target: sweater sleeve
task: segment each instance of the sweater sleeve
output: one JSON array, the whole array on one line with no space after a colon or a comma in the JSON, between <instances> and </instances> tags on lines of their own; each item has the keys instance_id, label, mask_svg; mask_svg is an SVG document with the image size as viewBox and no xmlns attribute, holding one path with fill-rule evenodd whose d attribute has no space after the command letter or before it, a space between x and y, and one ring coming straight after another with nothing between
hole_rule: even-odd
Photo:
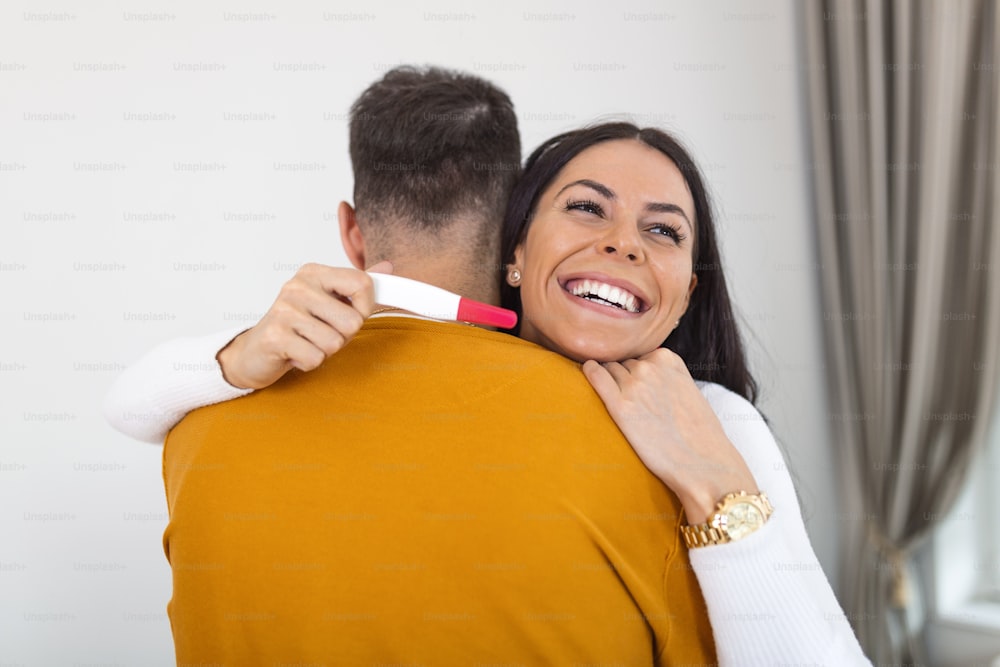
<instances>
[{"instance_id":1,"label":"sweater sleeve","mask_svg":"<svg viewBox=\"0 0 1000 667\"><path fill-rule=\"evenodd\" d=\"M177 338L158 345L122 373L115 381L105 399L103 407L104 416L113 427L131 437L151 443L162 443L170 430L189 412L197 408L243 396L254 390L235 388L225 380L216 357L217 353L246 328L239 328L214 333L206 336Z\"/></svg>"},{"instance_id":2,"label":"sweater sleeve","mask_svg":"<svg viewBox=\"0 0 1000 667\"><path fill-rule=\"evenodd\" d=\"M705 598L713 628L720 664L744 667L795 664L843 666L872 664L863 652L809 542L793 484L785 460L761 414L745 399L719 385L704 383L701 388L719 418L728 437L744 457L762 491L766 492L775 510L766 526L741 541L689 550L689 557Z\"/></svg>"}]
</instances>

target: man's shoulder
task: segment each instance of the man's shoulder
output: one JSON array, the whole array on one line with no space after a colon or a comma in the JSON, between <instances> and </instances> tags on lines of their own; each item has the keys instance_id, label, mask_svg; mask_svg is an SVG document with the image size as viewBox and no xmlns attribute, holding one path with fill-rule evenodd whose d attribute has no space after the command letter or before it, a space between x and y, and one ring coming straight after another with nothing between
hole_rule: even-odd
<instances>
[{"instance_id":1,"label":"man's shoulder","mask_svg":"<svg viewBox=\"0 0 1000 667\"><path fill-rule=\"evenodd\" d=\"M556 406L602 407L577 363L548 350L508 334L456 324L406 318L380 318L369 321L350 343L315 370L307 372L292 370L273 385L243 398L197 411L207 417L235 413L282 412L293 409L300 418L332 411L409 414L472 410L497 412L516 404L550 412Z\"/></svg>"},{"instance_id":2,"label":"man's shoulder","mask_svg":"<svg viewBox=\"0 0 1000 667\"><path fill-rule=\"evenodd\" d=\"M379 357L408 356L434 362L439 369L459 367L464 363L472 364L470 370L505 371L515 373L526 370L542 368L547 372L572 378L579 374L579 364L547 349L509 334L456 323L431 321L408 318L381 318L377 320L369 320L357 337L358 344L354 346L353 354Z\"/></svg>"}]
</instances>

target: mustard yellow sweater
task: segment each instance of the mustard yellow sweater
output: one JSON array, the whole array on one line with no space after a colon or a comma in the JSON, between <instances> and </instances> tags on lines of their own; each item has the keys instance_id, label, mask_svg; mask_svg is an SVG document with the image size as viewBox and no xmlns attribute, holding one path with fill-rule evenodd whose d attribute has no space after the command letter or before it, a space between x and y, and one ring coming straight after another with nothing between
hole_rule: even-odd
<instances>
[{"instance_id":1,"label":"mustard yellow sweater","mask_svg":"<svg viewBox=\"0 0 1000 667\"><path fill-rule=\"evenodd\" d=\"M291 373L270 389L192 412L171 433L164 447L163 470L170 516L163 544L173 572L173 597L168 606L179 664L264 665L702 665L716 662L712 634L703 600L679 536L680 502L640 463L574 362L511 336L460 325L393 317L370 320L353 342L312 373Z\"/></svg>"}]
</instances>

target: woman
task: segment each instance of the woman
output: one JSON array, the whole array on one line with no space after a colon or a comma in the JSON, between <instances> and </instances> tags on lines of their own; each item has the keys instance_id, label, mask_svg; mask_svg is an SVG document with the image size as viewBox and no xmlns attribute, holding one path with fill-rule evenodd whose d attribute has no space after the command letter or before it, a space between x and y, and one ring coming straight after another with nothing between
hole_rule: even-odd
<instances>
[{"instance_id":1,"label":"woman","mask_svg":"<svg viewBox=\"0 0 1000 667\"><path fill-rule=\"evenodd\" d=\"M505 220L503 257L509 269L503 287L504 305L521 313L519 335L585 364L584 372L645 464L683 501L690 523L703 523L719 499L732 490L758 491L753 476L720 428L709 431L703 425L718 423L689 382L690 403L664 399L670 373L687 375L685 360L698 379L717 382L753 403L757 386L748 371L720 265L710 206L699 171L684 149L664 132L622 124L607 124L558 136L541 145L528 160L524 175L513 191ZM670 446L663 446L663 436L681 426L664 410L698 418L683 422L692 432L675 435ZM697 449L685 445L697 434Z\"/></svg>"},{"instance_id":2,"label":"woman","mask_svg":"<svg viewBox=\"0 0 1000 667\"><path fill-rule=\"evenodd\" d=\"M520 336L582 362L584 372L642 461L682 501L689 526L685 535L710 614L720 660L724 664L867 664L809 545L792 484L769 430L752 406L757 386L748 372L720 266L710 207L699 171L682 147L661 131L615 123L569 132L544 143L530 158L509 203L504 230L504 302L521 313ZM123 388L117 388L109 399L108 414L123 414ZM734 523L725 530L708 522L718 513ZM775 513L761 493L762 488L772 497ZM184 391L180 377L174 388Z\"/></svg>"}]
</instances>

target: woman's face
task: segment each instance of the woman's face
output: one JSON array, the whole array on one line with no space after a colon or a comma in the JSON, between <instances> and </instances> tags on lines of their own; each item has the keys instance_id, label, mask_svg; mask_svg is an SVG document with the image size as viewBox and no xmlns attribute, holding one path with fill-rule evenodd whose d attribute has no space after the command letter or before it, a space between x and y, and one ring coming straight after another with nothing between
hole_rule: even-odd
<instances>
[{"instance_id":1,"label":"woman's face","mask_svg":"<svg viewBox=\"0 0 1000 667\"><path fill-rule=\"evenodd\" d=\"M540 197L524 242L515 250L515 267L520 271L523 312L520 336L580 362L589 359L608 361L638 357L656 348L667 338L684 312L697 281L693 272L694 208L692 196L678 167L662 153L636 140L611 140L583 150L564 167Z\"/></svg>"}]
</instances>

